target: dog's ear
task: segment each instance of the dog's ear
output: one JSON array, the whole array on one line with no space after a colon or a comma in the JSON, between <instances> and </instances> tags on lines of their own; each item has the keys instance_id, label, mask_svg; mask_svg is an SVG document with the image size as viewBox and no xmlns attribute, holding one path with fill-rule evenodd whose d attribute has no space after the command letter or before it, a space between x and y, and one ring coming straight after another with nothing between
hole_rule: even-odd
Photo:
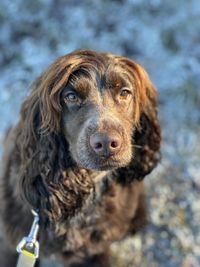
<instances>
[{"instance_id":1,"label":"dog's ear","mask_svg":"<svg viewBox=\"0 0 200 267\"><path fill-rule=\"evenodd\" d=\"M30 205L36 209L42 209L49 213L48 217L54 217L54 220L58 219L61 213L60 210L63 205L70 205L69 196L69 187L59 186L58 183L64 179L62 172L69 167L73 169L73 162L70 155L68 147L68 143L62 132L62 106L61 95L64 88L67 84L72 74L80 68L86 68L98 65L97 53L86 50L80 50L59 58L35 81L32 87L31 92L22 106L21 113L21 118L18 127L17 148L19 152L20 159L21 173L20 181L22 194ZM72 192L70 193L75 195L70 199L79 198ZM61 198L59 193L63 193Z\"/></svg>"},{"instance_id":2,"label":"dog's ear","mask_svg":"<svg viewBox=\"0 0 200 267\"><path fill-rule=\"evenodd\" d=\"M135 179L141 180L155 168L160 159L160 153L161 133L157 110L157 93L148 75L144 69L138 64L130 60L126 60L126 67L132 75L136 91L135 112L135 118L136 128L133 134L133 157L131 162L129 166L120 170L120 177L123 177L123 173L129 171L129 175L126 174L127 179L131 181Z\"/></svg>"},{"instance_id":3,"label":"dog's ear","mask_svg":"<svg viewBox=\"0 0 200 267\"><path fill-rule=\"evenodd\" d=\"M67 164L70 165L71 161L70 155L68 149L68 145L62 133L61 126L61 114L62 110L60 96L64 87L67 83L70 75L73 71L77 69L79 65L82 61L81 57L74 55L69 55L60 58L51 65L33 84L30 94L22 105L20 121L18 125L18 132L17 145L20 157L21 173L20 182L23 195L31 206L38 209L43 205L47 209L50 204L49 200L51 192L49 190L49 183L57 183L61 177L62 170L67 168Z\"/></svg>"}]
</instances>

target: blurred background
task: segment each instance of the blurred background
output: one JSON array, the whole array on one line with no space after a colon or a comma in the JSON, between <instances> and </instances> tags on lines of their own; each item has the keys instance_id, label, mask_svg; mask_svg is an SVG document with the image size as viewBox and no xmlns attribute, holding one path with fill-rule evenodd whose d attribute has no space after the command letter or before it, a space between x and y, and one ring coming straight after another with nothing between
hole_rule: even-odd
<instances>
[{"instance_id":1,"label":"blurred background","mask_svg":"<svg viewBox=\"0 0 200 267\"><path fill-rule=\"evenodd\" d=\"M3 137L7 128L17 122L20 106L23 100L28 93L31 82L55 59L76 49L85 48L121 54L136 60L145 67L157 89L159 93L159 113L163 131L162 160L157 169L145 180L149 209L149 225L140 233L133 237L112 245L113 257L113 267L130 267L134 266L143 267L195 267L200 266L200 4L199 0L175 0L171 1L157 0L96 0L92 1L68 0L16 0L10 1L0 0L0 154L2 154ZM59 266L47 262L43 266Z\"/></svg>"}]
</instances>

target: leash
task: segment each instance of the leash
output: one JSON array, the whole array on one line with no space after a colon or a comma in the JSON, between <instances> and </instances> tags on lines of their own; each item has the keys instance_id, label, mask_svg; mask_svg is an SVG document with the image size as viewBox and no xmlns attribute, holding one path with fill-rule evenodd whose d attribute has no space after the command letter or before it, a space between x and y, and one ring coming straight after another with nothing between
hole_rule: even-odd
<instances>
[{"instance_id":1,"label":"leash","mask_svg":"<svg viewBox=\"0 0 200 267\"><path fill-rule=\"evenodd\" d=\"M17 248L16 249L19 254L18 262L16 267L34 267L36 261L39 256L39 242L37 241L37 237L39 229L39 217L38 213L33 210L32 211L34 217L30 232L28 236L23 238L17 246Z\"/></svg>"}]
</instances>

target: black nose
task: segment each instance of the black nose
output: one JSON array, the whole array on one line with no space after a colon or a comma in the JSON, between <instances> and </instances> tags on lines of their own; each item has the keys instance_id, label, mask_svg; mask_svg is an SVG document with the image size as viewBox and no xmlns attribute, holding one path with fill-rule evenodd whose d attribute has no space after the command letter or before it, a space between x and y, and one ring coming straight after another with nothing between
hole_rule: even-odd
<instances>
[{"instance_id":1,"label":"black nose","mask_svg":"<svg viewBox=\"0 0 200 267\"><path fill-rule=\"evenodd\" d=\"M121 147L122 141L122 139L120 135L115 131L107 133L96 133L91 135L90 138L90 145L91 147L97 155L107 157L117 154Z\"/></svg>"}]
</instances>

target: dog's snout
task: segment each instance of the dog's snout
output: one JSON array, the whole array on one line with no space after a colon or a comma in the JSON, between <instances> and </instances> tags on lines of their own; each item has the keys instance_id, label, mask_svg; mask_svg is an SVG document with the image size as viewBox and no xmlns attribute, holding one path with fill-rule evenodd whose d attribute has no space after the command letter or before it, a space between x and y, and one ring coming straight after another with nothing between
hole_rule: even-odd
<instances>
[{"instance_id":1,"label":"dog's snout","mask_svg":"<svg viewBox=\"0 0 200 267\"><path fill-rule=\"evenodd\" d=\"M97 155L107 157L114 155L118 153L121 147L122 142L122 138L117 132L113 131L114 132L106 133L95 133L90 136L90 145L91 147Z\"/></svg>"}]
</instances>

